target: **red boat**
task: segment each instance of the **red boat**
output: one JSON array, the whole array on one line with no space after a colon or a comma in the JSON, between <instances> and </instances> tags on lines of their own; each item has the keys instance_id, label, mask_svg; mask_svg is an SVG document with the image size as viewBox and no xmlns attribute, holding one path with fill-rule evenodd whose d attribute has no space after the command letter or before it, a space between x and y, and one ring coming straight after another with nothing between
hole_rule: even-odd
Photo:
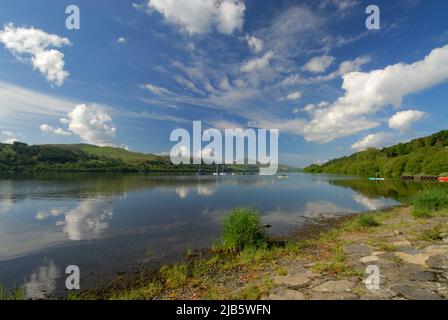
<instances>
[{"instance_id":1,"label":"red boat","mask_svg":"<svg viewBox=\"0 0 448 320\"><path fill-rule=\"evenodd\" d=\"M448 182L448 177L438 177L438 181L441 182Z\"/></svg>"}]
</instances>

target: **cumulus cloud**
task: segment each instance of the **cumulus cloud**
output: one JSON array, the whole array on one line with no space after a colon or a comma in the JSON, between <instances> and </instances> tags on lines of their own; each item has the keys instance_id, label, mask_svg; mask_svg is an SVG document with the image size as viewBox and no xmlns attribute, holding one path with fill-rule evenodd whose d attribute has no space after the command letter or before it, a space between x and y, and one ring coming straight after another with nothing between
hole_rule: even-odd
<instances>
[{"instance_id":1,"label":"cumulus cloud","mask_svg":"<svg viewBox=\"0 0 448 320\"><path fill-rule=\"evenodd\" d=\"M7 24L0 32L0 42L4 44L7 49L18 59L24 61L30 61L34 69L44 75L47 81L60 87L69 76L69 72L64 70L65 63L64 60L64 54L59 51L54 49L49 49L52 47L58 48L71 44L69 39L57 36L53 34L49 34L41 30L32 28L24 28L16 27L12 24Z\"/></svg>"},{"instance_id":2,"label":"cumulus cloud","mask_svg":"<svg viewBox=\"0 0 448 320\"><path fill-rule=\"evenodd\" d=\"M326 71L333 63L335 59L334 57L330 56L323 56L319 57L314 57L302 68L306 71L313 73L322 73Z\"/></svg>"},{"instance_id":3,"label":"cumulus cloud","mask_svg":"<svg viewBox=\"0 0 448 320\"><path fill-rule=\"evenodd\" d=\"M392 141L393 135L392 135L388 133L387 133L382 132L374 134L370 134L365 137L361 139L351 146L352 149L359 150L364 150L372 147L376 148L380 147L384 147Z\"/></svg>"},{"instance_id":4,"label":"cumulus cloud","mask_svg":"<svg viewBox=\"0 0 448 320\"><path fill-rule=\"evenodd\" d=\"M45 133L52 134L59 136L70 136L71 134L71 132L69 132L61 128L55 128L47 124L43 124L40 126L40 130Z\"/></svg>"},{"instance_id":5,"label":"cumulus cloud","mask_svg":"<svg viewBox=\"0 0 448 320\"><path fill-rule=\"evenodd\" d=\"M264 69L269 66L271 60L274 56L274 53L271 51L266 52L261 58L257 58L250 60L246 61L241 68L241 71L246 73L265 70Z\"/></svg>"},{"instance_id":6,"label":"cumulus cloud","mask_svg":"<svg viewBox=\"0 0 448 320\"><path fill-rule=\"evenodd\" d=\"M112 118L103 107L93 104L88 105L84 104L79 104L68 114L67 118L61 119L62 123L67 123L70 131L79 136L84 142L100 146L115 146L116 129L112 124Z\"/></svg>"},{"instance_id":7,"label":"cumulus cloud","mask_svg":"<svg viewBox=\"0 0 448 320\"><path fill-rule=\"evenodd\" d=\"M309 122L299 131L304 135L307 141L328 142L340 137L363 131L379 126L378 122L367 118L385 107L391 105L400 107L404 96L424 90L439 84L448 79L448 45L440 48L435 49L423 59L412 64L399 63L385 68L368 72L352 72L343 76L343 83L342 87L345 91L345 95L337 100L329 106L315 113Z\"/></svg>"},{"instance_id":8,"label":"cumulus cloud","mask_svg":"<svg viewBox=\"0 0 448 320\"><path fill-rule=\"evenodd\" d=\"M147 7L152 11L157 11L164 17L166 21L180 27L189 34L197 34L210 32L214 29L221 33L229 35L236 30L242 30L244 22L244 17L246 8L243 2L238 0L148 0Z\"/></svg>"},{"instance_id":9,"label":"cumulus cloud","mask_svg":"<svg viewBox=\"0 0 448 320\"><path fill-rule=\"evenodd\" d=\"M256 53L258 53L262 51L263 49L263 40L257 38L253 36L246 35L246 37L245 38L250 49Z\"/></svg>"},{"instance_id":10,"label":"cumulus cloud","mask_svg":"<svg viewBox=\"0 0 448 320\"><path fill-rule=\"evenodd\" d=\"M416 122L422 118L425 114L424 112L415 110L410 110L406 111L398 112L396 114L389 119L388 124L390 128L400 131L405 132L410 131L411 129L412 124Z\"/></svg>"}]
</instances>

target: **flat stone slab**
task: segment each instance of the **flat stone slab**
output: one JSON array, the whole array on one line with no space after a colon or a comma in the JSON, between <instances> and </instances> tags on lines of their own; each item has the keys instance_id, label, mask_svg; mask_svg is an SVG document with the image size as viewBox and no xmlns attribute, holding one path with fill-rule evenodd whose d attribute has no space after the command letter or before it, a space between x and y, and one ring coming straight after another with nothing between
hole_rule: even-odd
<instances>
[{"instance_id":1,"label":"flat stone slab","mask_svg":"<svg viewBox=\"0 0 448 320\"><path fill-rule=\"evenodd\" d=\"M344 252L349 255L353 255L357 254L362 255L370 255L373 250L372 248L366 245L358 244L352 244L344 247Z\"/></svg>"},{"instance_id":2,"label":"flat stone slab","mask_svg":"<svg viewBox=\"0 0 448 320\"><path fill-rule=\"evenodd\" d=\"M323 283L313 288L312 290L316 292L325 292L334 293L351 292L352 288L356 285L352 282L347 280L341 280L335 281L331 280Z\"/></svg>"},{"instance_id":3,"label":"flat stone slab","mask_svg":"<svg viewBox=\"0 0 448 320\"><path fill-rule=\"evenodd\" d=\"M377 261L379 261L380 260L378 256L373 255L371 256L367 256L360 259L359 258L359 262L366 264L371 263Z\"/></svg>"},{"instance_id":4,"label":"flat stone slab","mask_svg":"<svg viewBox=\"0 0 448 320\"><path fill-rule=\"evenodd\" d=\"M414 281L435 281L436 279L436 278L433 272L427 271L420 271L415 274L411 275L410 279Z\"/></svg>"},{"instance_id":5,"label":"flat stone slab","mask_svg":"<svg viewBox=\"0 0 448 320\"><path fill-rule=\"evenodd\" d=\"M428 258L426 262L429 267L436 269L448 269L448 254L438 254L440 255L431 256Z\"/></svg>"},{"instance_id":6,"label":"flat stone slab","mask_svg":"<svg viewBox=\"0 0 448 320\"><path fill-rule=\"evenodd\" d=\"M389 300L396 296L396 294L390 290L388 289L381 289L381 288L377 290L368 290L361 296L361 300Z\"/></svg>"},{"instance_id":7,"label":"flat stone slab","mask_svg":"<svg viewBox=\"0 0 448 320\"><path fill-rule=\"evenodd\" d=\"M400 240L402 241L393 242L393 244L394 246L399 248L402 247L408 247L412 246L411 242L410 242L407 240Z\"/></svg>"},{"instance_id":8,"label":"flat stone slab","mask_svg":"<svg viewBox=\"0 0 448 320\"><path fill-rule=\"evenodd\" d=\"M415 253L401 252L397 252L394 254L405 262L413 264L420 265L426 267L426 262L429 257L427 254L423 253Z\"/></svg>"},{"instance_id":9,"label":"flat stone slab","mask_svg":"<svg viewBox=\"0 0 448 320\"><path fill-rule=\"evenodd\" d=\"M348 292L333 293L321 292L312 292L310 296L309 300L359 300L358 296L352 293Z\"/></svg>"},{"instance_id":10,"label":"flat stone slab","mask_svg":"<svg viewBox=\"0 0 448 320\"><path fill-rule=\"evenodd\" d=\"M299 268L295 269L290 269L286 276L278 276L274 277L274 283L281 286L292 288L300 287L308 284L311 280L319 275L311 272L304 268Z\"/></svg>"},{"instance_id":11,"label":"flat stone slab","mask_svg":"<svg viewBox=\"0 0 448 320\"><path fill-rule=\"evenodd\" d=\"M278 288L273 290L273 291L268 298L268 300L305 300L305 298L304 294L298 291L284 288Z\"/></svg>"},{"instance_id":12,"label":"flat stone slab","mask_svg":"<svg viewBox=\"0 0 448 320\"><path fill-rule=\"evenodd\" d=\"M391 289L395 294L400 295L410 300L442 300L442 299L439 295L432 291L428 289L416 287L409 285L396 285L391 287Z\"/></svg>"}]
</instances>

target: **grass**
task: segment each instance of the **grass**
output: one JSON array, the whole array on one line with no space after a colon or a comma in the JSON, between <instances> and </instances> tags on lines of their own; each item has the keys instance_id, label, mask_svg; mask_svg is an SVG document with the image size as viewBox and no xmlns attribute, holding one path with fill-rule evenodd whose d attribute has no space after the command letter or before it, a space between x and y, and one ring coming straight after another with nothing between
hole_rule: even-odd
<instances>
[{"instance_id":1,"label":"grass","mask_svg":"<svg viewBox=\"0 0 448 320\"><path fill-rule=\"evenodd\" d=\"M177 288L186 284L188 276L188 266L185 262L180 264L171 266L172 267L164 266L161 268L160 273L164 279L167 287L172 289Z\"/></svg>"},{"instance_id":2,"label":"grass","mask_svg":"<svg viewBox=\"0 0 448 320\"><path fill-rule=\"evenodd\" d=\"M11 291L13 292L9 292L4 286L0 285L0 301L15 300L23 300L24 298L24 294L23 290L19 289L15 289Z\"/></svg>"},{"instance_id":3,"label":"grass","mask_svg":"<svg viewBox=\"0 0 448 320\"><path fill-rule=\"evenodd\" d=\"M267 243L266 230L260 225L260 215L258 211L245 208L240 209L234 209L230 215L224 220L222 236L223 244L224 248L231 250L240 251L246 248L261 248L266 247Z\"/></svg>"},{"instance_id":4,"label":"grass","mask_svg":"<svg viewBox=\"0 0 448 320\"><path fill-rule=\"evenodd\" d=\"M359 226L367 228L373 227L377 227L381 225L380 222L377 221L373 215L369 214L362 214L358 216L357 215L356 221Z\"/></svg>"},{"instance_id":5,"label":"grass","mask_svg":"<svg viewBox=\"0 0 448 320\"><path fill-rule=\"evenodd\" d=\"M443 210L448 208L448 197L446 193L440 190L427 190L419 192L412 201L413 209L412 213L414 217L419 218L429 218L437 211Z\"/></svg>"},{"instance_id":6,"label":"grass","mask_svg":"<svg viewBox=\"0 0 448 320\"><path fill-rule=\"evenodd\" d=\"M441 226L440 224L429 230L425 230L420 234L419 239L419 240L428 241L438 241L443 239L442 234L443 233L442 228L442 224Z\"/></svg>"}]
</instances>

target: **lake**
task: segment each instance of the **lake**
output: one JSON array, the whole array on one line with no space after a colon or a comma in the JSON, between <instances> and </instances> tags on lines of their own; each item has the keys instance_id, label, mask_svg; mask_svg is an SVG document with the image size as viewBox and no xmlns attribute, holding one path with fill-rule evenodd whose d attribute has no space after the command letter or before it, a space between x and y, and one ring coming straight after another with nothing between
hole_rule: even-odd
<instances>
[{"instance_id":1,"label":"lake","mask_svg":"<svg viewBox=\"0 0 448 320\"><path fill-rule=\"evenodd\" d=\"M307 223L311 219L336 216L377 209L397 204L400 198L409 196L428 184L408 183L398 181L372 182L361 179L320 175L290 174L288 179L263 176L168 176L89 174L35 174L31 175L0 175L0 283L8 288L23 287L28 298L43 298L54 292L61 292L65 286L65 268L69 265L78 265L81 271L81 286L87 288L114 277L117 273L148 264L154 265L174 261L186 252L187 248L200 249L208 247L219 238L222 219L235 207L253 207L260 210L263 222L272 225L268 232L277 235L286 235Z\"/></svg>"}]
</instances>

